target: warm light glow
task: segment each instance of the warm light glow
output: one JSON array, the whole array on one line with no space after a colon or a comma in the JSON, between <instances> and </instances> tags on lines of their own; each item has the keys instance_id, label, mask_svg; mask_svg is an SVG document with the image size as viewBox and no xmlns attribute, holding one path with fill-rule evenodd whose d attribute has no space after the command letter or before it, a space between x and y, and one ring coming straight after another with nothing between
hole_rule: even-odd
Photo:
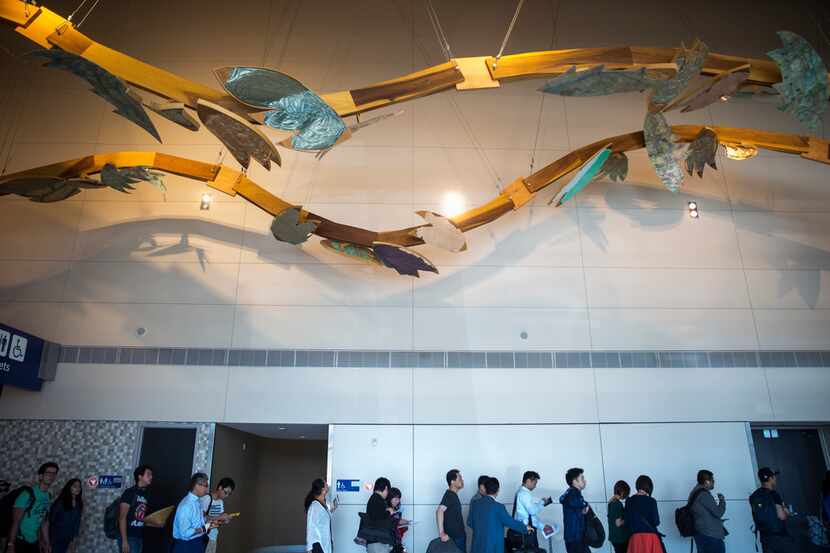
<instances>
[{"instance_id":1,"label":"warm light glow","mask_svg":"<svg viewBox=\"0 0 830 553\"><path fill-rule=\"evenodd\" d=\"M691 218L695 219L698 218L699 218L699 212L696 210L691 210L689 214Z\"/></svg>"},{"instance_id":2,"label":"warm light glow","mask_svg":"<svg viewBox=\"0 0 830 553\"><path fill-rule=\"evenodd\" d=\"M200 208L202 210L209 210L212 200L212 196L209 192L204 192L201 197Z\"/></svg>"},{"instance_id":3,"label":"warm light glow","mask_svg":"<svg viewBox=\"0 0 830 553\"><path fill-rule=\"evenodd\" d=\"M759 153L755 146L738 144L733 144L723 143L727 157L733 160L745 160L754 157Z\"/></svg>"},{"instance_id":4,"label":"warm light glow","mask_svg":"<svg viewBox=\"0 0 830 553\"><path fill-rule=\"evenodd\" d=\"M447 217L452 217L464 212L466 209L466 202L463 196L459 192L446 192L442 200L441 207L441 214Z\"/></svg>"},{"instance_id":5,"label":"warm light glow","mask_svg":"<svg viewBox=\"0 0 830 553\"><path fill-rule=\"evenodd\" d=\"M688 206L689 210L697 210L698 206L696 202L692 201L690 201L689 203L688 201Z\"/></svg>"},{"instance_id":6,"label":"warm light glow","mask_svg":"<svg viewBox=\"0 0 830 553\"><path fill-rule=\"evenodd\" d=\"M729 97L725 95L723 95L719 97L722 102L727 102L729 99Z\"/></svg>"}]
</instances>

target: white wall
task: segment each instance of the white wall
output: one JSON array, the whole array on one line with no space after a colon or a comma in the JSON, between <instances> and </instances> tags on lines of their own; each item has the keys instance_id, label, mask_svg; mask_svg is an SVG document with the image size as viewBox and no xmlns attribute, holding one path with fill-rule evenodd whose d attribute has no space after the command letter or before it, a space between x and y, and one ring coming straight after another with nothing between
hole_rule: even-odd
<instances>
[{"instance_id":1,"label":"white wall","mask_svg":"<svg viewBox=\"0 0 830 553\"><path fill-rule=\"evenodd\" d=\"M362 426L335 425L330 437L332 479L358 479L363 483L371 483L377 476L386 476L402 490L405 517L418 520L409 539L414 551L424 551L428 542L436 537L434 513L446 485L444 475L451 467L461 470L467 484L459 495L465 510L475 490L477 476L482 473L497 477L502 485L499 500L509 505L525 470L537 470L542 477L536 492L539 497L550 495L556 500L565 491L564 474L569 467L578 466L585 469L588 486L584 494L605 524L607 515L606 502L617 480L624 478L631 486L639 474L649 474L655 482L654 497L658 500L663 530L669 552L685 553L689 542L680 537L674 524L674 510L684 504L699 469L707 468L716 474L717 491L727 497L727 548L731 551L750 551L754 538L749 529L751 518L746 498L756 488L746 428L742 423L673 423L668 424L539 425L468 425ZM357 513L364 509L369 492L363 489L358 493L340 493L341 509L334 514L335 547L343 553L361 553L352 541L357 529ZM555 504L543 510L542 521L562 523L561 506ZM553 553L565 550L559 534L554 539Z\"/></svg>"},{"instance_id":2,"label":"white wall","mask_svg":"<svg viewBox=\"0 0 830 553\"><path fill-rule=\"evenodd\" d=\"M315 237L300 248L276 242L268 230L271 218L245 202L215 193L211 211L197 209L204 186L180 177L168 177L166 196L146 183L129 195L97 189L49 206L4 195L0 265L0 320L62 343L93 345L386 349L827 348L830 326L830 167L769 152L745 163L718 158L718 170L687 180L679 195L662 190L643 152L633 152L627 183L594 182L566 209L546 207L547 196L495 223L468 233L469 249L460 255L419 247L442 271L414 280L384 269L362 266L323 250ZM365 129L318 162L311 155L282 150L284 165L267 172L254 165L249 176L267 189L343 223L390 230L415 223L417 209L443 210L446 194L457 194L468 208L487 200L503 185L564 155L567 151L603 137L641 129L645 108L643 94L567 99L539 94L539 81L509 82L497 90L446 93L403 104L404 115ZM159 0L100 4L82 29L96 40L215 87L212 68L240 63L279 68L320 92L363 86L444 61L421 1L319 1L238 0L233 11L220 1L201 11ZM0 103L0 165L14 171L97 152L146 148L215 163L223 148L209 132L190 133L151 113L165 144L119 117L78 78L2 55ZM779 2L707 5L706 15L678 19L674 4L605 2L587 18L578 1L536 1L525 4L506 53L623 44L673 46L697 36L721 53L762 57L779 43L774 31L785 28L798 32L827 54L810 8L793 9ZM501 0L445 0L437 7L456 57L492 54L515 5ZM737 99L686 115L670 113L670 122L749 127L802 134L806 131L770 102ZM0 40L18 54L32 49L5 27ZM698 200L703 217L693 222L686 213L686 201ZM67 0L49 0L46 5L64 14L76 6Z\"/></svg>"}]
</instances>

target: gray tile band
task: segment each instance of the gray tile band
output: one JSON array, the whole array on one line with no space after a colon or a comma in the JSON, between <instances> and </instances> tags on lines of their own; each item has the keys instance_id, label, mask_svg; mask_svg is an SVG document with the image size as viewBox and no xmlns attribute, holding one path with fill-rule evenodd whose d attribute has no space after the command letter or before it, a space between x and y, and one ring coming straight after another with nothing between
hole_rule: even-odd
<instances>
[{"instance_id":1,"label":"gray tile band","mask_svg":"<svg viewBox=\"0 0 830 553\"><path fill-rule=\"evenodd\" d=\"M64 363L95 364L123 364L296 367L397 368L661 368L667 369L688 368L777 367L830 367L830 351L567 351L414 351L284 350L180 348L100 347L62 346L60 361Z\"/></svg>"}]
</instances>

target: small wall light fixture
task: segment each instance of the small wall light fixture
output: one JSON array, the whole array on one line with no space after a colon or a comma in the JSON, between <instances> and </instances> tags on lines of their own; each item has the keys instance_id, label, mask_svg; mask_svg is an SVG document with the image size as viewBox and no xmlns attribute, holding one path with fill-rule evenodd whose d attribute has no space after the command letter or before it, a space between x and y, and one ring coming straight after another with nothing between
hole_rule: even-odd
<instances>
[{"instance_id":1,"label":"small wall light fixture","mask_svg":"<svg viewBox=\"0 0 830 553\"><path fill-rule=\"evenodd\" d=\"M209 192L202 193L200 205L200 210L209 210L212 202L212 196Z\"/></svg>"},{"instance_id":2,"label":"small wall light fixture","mask_svg":"<svg viewBox=\"0 0 830 553\"><path fill-rule=\"evenodd\" d=\"M698 219L700 215L697 202L691 201L689 203L688 201L688 206L689 216L693 219Z\"/></svg>"}]
</instances>

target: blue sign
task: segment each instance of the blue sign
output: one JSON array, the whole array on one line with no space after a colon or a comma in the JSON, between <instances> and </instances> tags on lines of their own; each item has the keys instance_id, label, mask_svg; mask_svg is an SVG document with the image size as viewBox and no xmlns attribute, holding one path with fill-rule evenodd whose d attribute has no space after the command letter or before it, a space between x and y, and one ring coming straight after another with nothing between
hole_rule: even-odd
<instances>
[{"instance_id":1,"label":"blue sign","mask_svg":"<svg viewBox=\"0 0 830 553\"><path fill-rule=\"evenodd\" d=\"M336 492L360 492L360 479L338 479L336 482Z\"/></svg>"},{"instance_id":2,"label":"blue sign","mask_svg":"<svg viewBox=\"0 0 830 553\"><path fill-rule=\"evenodd\" d=\"M46 342L42 339L4 324L0 323L0 385L10 385L32 390L40 390L43 382L39 377L44 349Z\"/></svg>"},{"instance_id":3,"label":"blue sign","mask_svg":"<svg viewBox=\"0 0 830 553\"><path fill-rule=\"evenodd\" d=\"M98 478L98 489L120 489L123 484L123 475L100 475Z\"/></svg>"}]
</instances>

